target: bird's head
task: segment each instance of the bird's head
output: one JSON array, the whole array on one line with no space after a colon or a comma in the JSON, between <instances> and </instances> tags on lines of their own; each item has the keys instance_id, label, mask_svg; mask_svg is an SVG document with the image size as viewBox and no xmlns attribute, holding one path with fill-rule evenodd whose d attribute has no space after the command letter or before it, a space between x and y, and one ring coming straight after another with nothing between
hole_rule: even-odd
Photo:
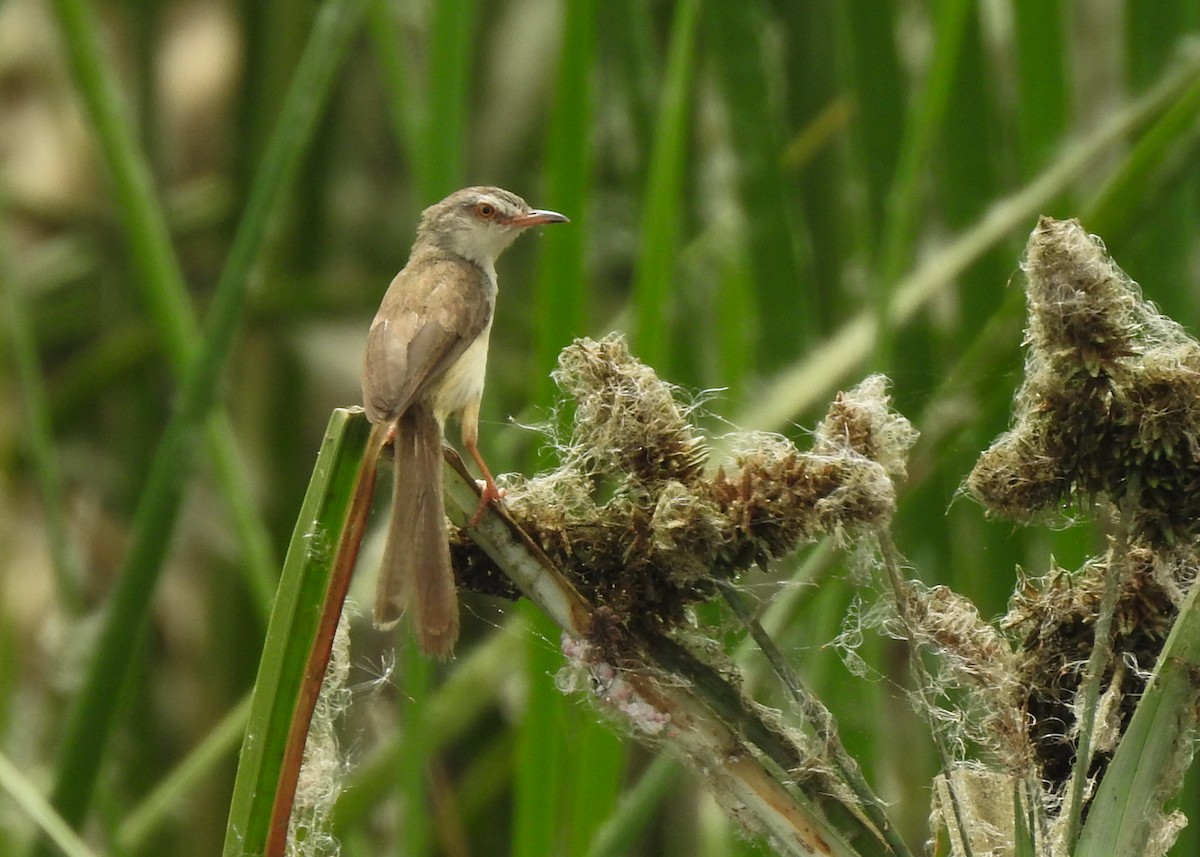
<instances>
[{"instance_id":1,"label":"bird's head","mask_svg":"<svg viewBox=\"0 0 1200 857\"><path fill-rule=\"evenodd\" d=\"M482 186L459 190L424 211L417 242L426 241L470 260L486 268L492 266L499 255L527 228L544 224L568 222L568 218L558 212L531 208L521 197L500 188Z\"/></svg>"}]
</instances>

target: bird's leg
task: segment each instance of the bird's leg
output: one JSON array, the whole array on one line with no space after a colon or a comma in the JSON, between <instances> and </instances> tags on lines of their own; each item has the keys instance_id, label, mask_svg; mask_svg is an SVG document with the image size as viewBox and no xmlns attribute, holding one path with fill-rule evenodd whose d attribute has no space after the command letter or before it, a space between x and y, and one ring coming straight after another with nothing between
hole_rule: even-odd
<instances>
[{"instance_id":1,"label":"bird's leg","mask_svg":"<svg viewBox=\"0 0 1200 857\"><path fill-rule=\"evenodd\" d=\"M463 444L480 469L484 477L479 506L467 525L474 527L478 525L488 505L504 496L504 491L497 486L477 447L479 407L480 403L477 399L465 405L461 416L462 438Z\"/></svg>"},{"instance_id":2,"label":"bird's leg","mask_svg":"<svg viewBox=\"0 0 1200 857\"><path fill-rule=\"evenodd\" d=\"M473 527L478 525L487 507L491 502L501 499L505 494L504 489L497 486L473 439L464 439L464 444L468 451L479 467L484 477L479 506L469 522L469 526Z\"/></svg>"}]
</instances>

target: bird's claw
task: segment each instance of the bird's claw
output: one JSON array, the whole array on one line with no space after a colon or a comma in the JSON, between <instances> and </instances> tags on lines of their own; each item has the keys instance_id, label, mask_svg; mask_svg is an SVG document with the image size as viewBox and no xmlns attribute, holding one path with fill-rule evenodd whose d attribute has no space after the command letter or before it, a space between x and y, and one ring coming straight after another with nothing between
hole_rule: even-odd
<instances>
[{"instance_id":1,"label":"bird's claw","mask_svg":"<svg viewBox=\"0 0 1200 857\"><path fill-rule=\"evenodd\" d=\"M479 524L487 508L492 502L501 500L507 492L489 480L476 480L481 492L480 501L476 511L468 523L471 528Z\"/></svg>"}]
</instances>

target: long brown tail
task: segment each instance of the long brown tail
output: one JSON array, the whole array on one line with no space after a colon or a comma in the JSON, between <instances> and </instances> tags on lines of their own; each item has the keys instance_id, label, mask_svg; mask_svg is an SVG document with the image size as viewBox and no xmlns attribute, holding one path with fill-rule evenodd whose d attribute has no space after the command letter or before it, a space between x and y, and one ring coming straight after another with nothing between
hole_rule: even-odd
<instances>
[{"instance_id":1,"label":"long brown tail","mask_svg":"<svg viewBox=\"0 0 1200 857\"><path fill-rule=\"evenodd\" d=\"M391 627L407 612L410 616L421 651L425 654L445 658L451 654L459 632L459 619L456 589L450 559L443 503L442 472L442 428L429 410L419 403L411 406L397 422L394 452L394 485L391 518L377 589L374 623L381 627Z\"/></svg>"}]
</instances>

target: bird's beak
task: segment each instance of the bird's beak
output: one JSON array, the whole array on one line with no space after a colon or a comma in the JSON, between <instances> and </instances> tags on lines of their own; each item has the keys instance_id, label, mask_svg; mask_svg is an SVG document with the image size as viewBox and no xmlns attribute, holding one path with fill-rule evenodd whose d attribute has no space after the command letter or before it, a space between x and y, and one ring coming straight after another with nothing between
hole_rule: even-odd
<instances>
[{"instance_id":1,"label":"bird's beak","mask_svg":"<svg viewBox=\"0 0 1200 857\"><path fill-rule=\"evenodd\" d=\"M546 210L534 209L512 218L511 225L523 228L552 223L564 223L569 222L569 218L557 212Z\"/></svg>"}]
</instances>

